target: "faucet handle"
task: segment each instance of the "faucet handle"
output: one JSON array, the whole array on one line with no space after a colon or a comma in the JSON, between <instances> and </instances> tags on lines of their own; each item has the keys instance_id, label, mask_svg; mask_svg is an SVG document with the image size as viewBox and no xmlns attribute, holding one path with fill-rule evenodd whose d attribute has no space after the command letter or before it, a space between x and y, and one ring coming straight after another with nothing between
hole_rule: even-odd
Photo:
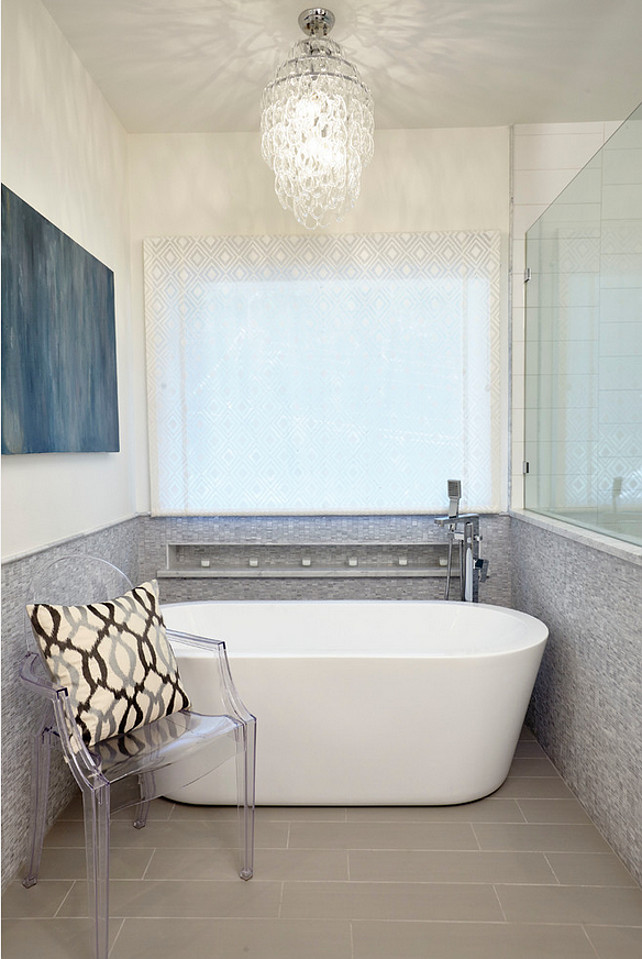
<instances>
[{"instance_id":1,"label":"faucet handle","mask_svg":"<svg viewBox=\"0 0 642 959\"><path fill-rule=\"evenodd\" d=\"M485 582L488 577L488 569L489 561L485 559L478 558L475 562L475 567L479 570L480 578L480 582Z\"/></svg>"}]
</instances>

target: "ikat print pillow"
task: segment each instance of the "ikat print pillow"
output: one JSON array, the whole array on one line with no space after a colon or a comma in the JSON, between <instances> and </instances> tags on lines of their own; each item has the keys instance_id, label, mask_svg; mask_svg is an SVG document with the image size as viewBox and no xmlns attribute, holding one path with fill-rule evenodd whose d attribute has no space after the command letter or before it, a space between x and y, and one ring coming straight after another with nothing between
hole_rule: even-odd
<instances>
[{"instance_id":1,"label":"ikat print pillow","mask_svg":"<svg viewBox=\"0 0 642 959\"><path fill-rule=\"evenodd\" d=\"M38 604L26 607L33 631L55 683L65 686L85 744L89 746L102 740L128 731L189 706L189 700L181 684L175 658L168 640L159 605L158 584L151 580L113 600L84 606L61 606Z\"/></svg>"}]
</instances>

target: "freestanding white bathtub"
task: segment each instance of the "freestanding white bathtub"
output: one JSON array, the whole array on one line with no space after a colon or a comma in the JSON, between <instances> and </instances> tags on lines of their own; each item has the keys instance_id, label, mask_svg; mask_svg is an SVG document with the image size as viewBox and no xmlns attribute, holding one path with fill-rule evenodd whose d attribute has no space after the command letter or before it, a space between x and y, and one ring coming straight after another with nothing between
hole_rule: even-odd
<instances>
[{"instance_id":1,"label":"freestanding white bathtub","mask_svg":"<svg viewBox=\"0 0 642 959\"><path fill-rule=\"evenodd\" d=\"M436 805L469 802L494 792L507 777L549 631L538 619L510 609L474 603L417 601L221 602L169 604L162 607L167 627L225 640L235 684L247 707L257 716L257 803L273 805ZM174 644L180 673L195 710L207 710L209 676L207 658L197 649ZM234 803L233 776L216 773L192 785L167 792L169 798L189 803Z\"/></svg>"}]
</instances>

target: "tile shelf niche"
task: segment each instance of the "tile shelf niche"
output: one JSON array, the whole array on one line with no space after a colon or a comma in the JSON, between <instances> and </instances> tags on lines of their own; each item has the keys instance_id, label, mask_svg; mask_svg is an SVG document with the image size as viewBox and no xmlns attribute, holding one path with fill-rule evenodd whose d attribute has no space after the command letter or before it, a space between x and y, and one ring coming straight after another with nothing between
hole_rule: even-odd
<instances>
[{"instance_id":1,"label":"tile shelf niche","mask_svg":"<svg viewBox=\"0 0 642 959\"><path fill-rule=\"evenodd\" d=\"M167 544L167 567L157 571L158 578L350 578L413 578L442 577L446 576L447 544L440 542L383 542L357 543L345 542L303 544L295 543L255 544L243 543L195 543Z\"/></svg>"}]
</instances>

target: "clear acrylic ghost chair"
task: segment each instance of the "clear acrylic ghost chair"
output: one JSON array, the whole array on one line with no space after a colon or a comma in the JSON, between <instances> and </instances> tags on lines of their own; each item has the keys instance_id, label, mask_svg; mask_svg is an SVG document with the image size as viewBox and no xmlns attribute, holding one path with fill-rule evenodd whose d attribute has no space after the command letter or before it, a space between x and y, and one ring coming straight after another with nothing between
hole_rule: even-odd
<instances>
[{"instance_id":1,"label":"clear acrylic ghost chair","mask_svg":"<svg viewBox=\"0 0 642 959\"><path fill-rule=\"evenodd\" d=\"M84 819L90 918L94 920L95 959L107 959L109 944L109 844L111 815L121 809L135 805L134 827L144 828L150 801L162 795L168 787L163 775L171 768L171 786L191 784L212 771L228 759L235 756L242 859L240 877L249 880L253 874L254 817L255 717L246 709L234 687L224 642L167 630L168 637L208 650L218 665L218 689L212 691L212 702L218 704L216 715L205 715L184 709L128 732L87 747L70 706L66 688L53 683L25 612L25 632L30 650L24 659L20 676L30 690L45 701L42 719L35 731L33 751L31 829L31 855L23 885L28 888L37 882L46 824L51 747L59 747L82 793ZM126 575L107 562L84 554L65 555L41 568L26 601L68 606L104 602L124 594L133 587Z\"/></svg>"}]
</instances>

